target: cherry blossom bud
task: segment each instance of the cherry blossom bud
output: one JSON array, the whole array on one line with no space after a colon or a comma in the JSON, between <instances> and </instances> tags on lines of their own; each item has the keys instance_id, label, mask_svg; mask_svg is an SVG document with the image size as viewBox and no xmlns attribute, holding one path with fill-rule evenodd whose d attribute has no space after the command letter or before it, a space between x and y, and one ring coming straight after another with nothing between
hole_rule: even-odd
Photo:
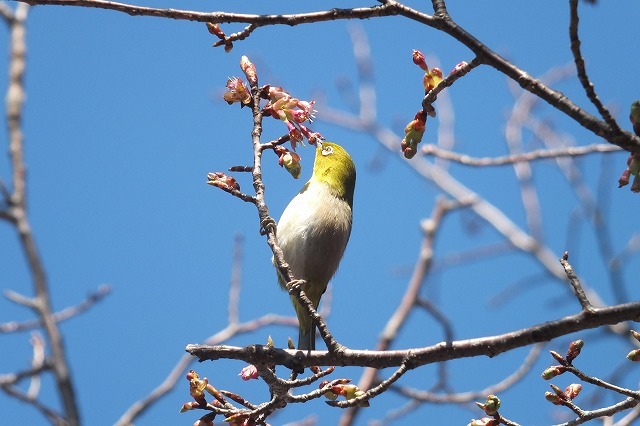
<instances>
[{"instance_id":1,"label":"cherry blossom bud","mask_svg":"<svg viewBox=\"0 0 640 426\"><path fill-rule=\"evenodd\" d=\"M582 385L580 384L570 384L565 390L565 394L568 399L571 400L578 396L578 395L582 389Z\"/></svg>"},{"instance_id":2,"label":"cherry blossom bud","mask_svg":"<svg viewBox=\"0 0 640 426\"><path fill-rule=\"evenodd\" d=\"M630 180L630 173L629 169L627 169L623 171L618 181L619 185L619 189L620 188L629 184Z\"/></svg>"},{"instance_id":3,"label":"cherry blossom bud","mask_svg":"<svg viewBox=\"0 0 640 426\"><path fill-rule=\"evenodd\" d=\"M584 341L582 340L577 340L570 343L566 356L566 360L570 363L579 355L581 350L584 346Z\"/></svg>"},{"instance_id":4,"label":"cherry blossom bud","mask_svg":"<svg viewBox=\"0 0 640 426\"><path fill-rule=\"evenodd\" d=\"M207 22L206 21L206 26L208 30L211 34L215 35L220 38L224 38L226 34L222 31L217 23Z\"/></svg>"},{"instance_id":5,"label":"cherry blossom bud","mask_svg":"<svg viewBox=\"0 0 640 426\"><path fill-rule=\"evenodd\" d=\"M639 342L640 342L640 333L636 332L638 331L632 330L631 329L631 333L634 338Z\"/></svg>"},{"instance_id":6,"label":"cherry blossom bud","mask_svg":"<svg viewBox=\"0 0 640 426\"><path fill-rule=\"evenodd\" d=\"M544 380L549 380L557 376L562 374L566 371L566 367L560 365L558 366L553 366L548 368L544 370L541 376Z\"/></svg>"},{"instance_id":7,"label":"cherry blossom bud","mask_svg":"<svg viewBox=\"0 0 640 426\"><path fill-rule=\"evenodd\" d=\"M458 63L451 72L451 74L455 74L461 71L464 67L468 66L468 63L465 61L461 61L463 62Z\"/></svg>"},{"instance_id":8,"label":"cherry blossom bud","mask_svg":"<svg viewBox=\"0 0 640 426\"><path fill-rule=\"evenodd\" d=\"M562 364L566 364L566 360L557 352L551 350L550 353L554 358L557 361Z\"/></svg>"},{"instance_id":9,"label":"cherry blossom bud","mask_svg":"<svg viewBox=\"0 0 640 426\"><path fill-rule=\"evenodd\" d=\"M545 399L555 405L564 405L564 400L559 396L555 393L547 391L546 393L545 391Z\"/></svg>"},{"instance_id":10,"label":"cherry blossom bud","mask_svg":"<svg viewBox=\"0 0 640 426\"><path fill-rule=\"evenodd\" d=\"M428 67L425 61L425 58L423 53L418 50L413 50L412 55L412 57L414 64L418 65L422 70L427 71L428 71Z\"/></svg>"},{"instance_id":11,"label":"cherry blossom bud","mask_svg":"<svg viewBox=\"0 0 640 426\"><path fill-rule=\"evenodd\" d=\"M182 413L192 410L200 408L200 404L194 401L190 402L184 403L179 412Z\"/></svg>"},{"instance_id":12,"label":"cherry blossom bud","mask_svg":"<svg viewBox=\"0 0 640 426\"><path fill-rule=\"evenodd\" d=\"M240 67L244 73L247 79L251 85L257 85L258 81L255 65L251 63L247 56L242 55L240 63Z\"/></svg>"},{"instance_id":13,"label":"cherry blossom bud","mask_svg":"<svg viewBox=\"0 0 640 426\"><path fill-rule=\"evenodd\" d=\"M255 365L249 365L245 367L244 367L239 374L243 381L247 381L253 379L258 379L259 376L257 368Z\"/></svg>"},{"instance_id":14,"label":"cherry blossom bud","mask_svg":"<svg viewBox=\"0 0 640 426\"><path fill-rule=\"evenodd\" d=\"M301 171L300 156L296 153L285 148L281 146L277 146L274 150L279 156L278 162L280 166L285 168L295 179L299 178Z\"/></svg>"},{"instance_id":15,"label":"cherry blossom bud","mask_svg":"<svg viewBox=\"0 0 640 426\"><path fill-rule=\"evenodd\" d=\"M497 426L501 423L497 420L493 418L485 417L481 419L474 419L467 425L470 426Z\"/></svg>"},{"instance_id":16,"label":"cherry blossom bud","mask_svg":"<svg viewBox=\"0 0 640 426\"><path fill-rule=\"evenodd\" d=\"M629 117L631 122L633 126L633 129L636 134L636 135L640 136L640 101L637 100L632 103L630 111L630 115Z\"/></svg>"},{"instance_id":17,"label":"cherry blossom bud","mask_svg":"<svg viewBox=\"0 0 640 426\"><path fill-rule=\"evenodd\" d=\"M227 191L235 190L239 190L240 186L234 178L225 174L221 172L216 172L212 173L208 173L207 178L207 184L220 188Z\"/></svg>"},{"instance_id":18,"label":"cherry blossom bud","mask_svg":"<svg viewBox=\"0 0 640 426\"><path fill-rule=\"evenodd\" d=\"M626 357L631 361L636 362L640 361L640 349L636 349L629 352Z\"/></svg>"},{"instance_id":19,"label":"cherry blossom bud","mask_svg":"<svg viewBox=\"0 0 640 426\"><path fill-rule=\"evenodd\" d=\"M214 413L209 413L197 420L193 424L193 426L214 426L214 421L213 421L216 414Z\"/></svg>"}]
</instances>

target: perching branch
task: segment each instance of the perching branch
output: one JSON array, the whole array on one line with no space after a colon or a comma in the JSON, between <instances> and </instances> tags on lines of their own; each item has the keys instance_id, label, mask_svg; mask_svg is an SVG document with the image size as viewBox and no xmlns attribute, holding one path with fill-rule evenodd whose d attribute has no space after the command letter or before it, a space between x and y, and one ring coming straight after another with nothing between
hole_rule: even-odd
<instances>
[{"instance_id":1,"label":"perching branch","mask_svg":"<svg viewBox=\"0 0 640 426\"><path fill-rule=\"evenodd\" d=\"M185 350L202 361L222 359L236 359L252 364L280 365L306 367L317 365L363 366L377 368L398 367L408 359L412 360L408 367L412 369L420 366L449 360L479 356L493 357L506 351L540 342L544 342L579 331L615 324L626 321L640 321L640 301L603 308L594 308L593 313L580 313L500 335L450 342L442 342L433 346L403 350L369 351L345 349L339 354L323 351L311 351L307 354L295 350L273 349L258 345L245 347L194 345L188 345Z\"/></svg>"}]
</instances>

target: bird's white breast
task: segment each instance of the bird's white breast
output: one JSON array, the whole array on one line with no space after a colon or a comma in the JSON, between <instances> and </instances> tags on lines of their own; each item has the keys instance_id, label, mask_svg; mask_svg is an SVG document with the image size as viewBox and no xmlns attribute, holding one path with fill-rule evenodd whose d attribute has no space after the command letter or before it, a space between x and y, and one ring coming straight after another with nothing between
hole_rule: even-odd
<instances>
[{"instance_id":1,"label":"bird's white breast","mask_svg":"<svg viewBox=\"0 0 640 426\"><path fill-rule=\"evenodd\" d=\"M350 235L352 218L352 209L346 201L335 196L326 184L319 182L312 182L290 202L283 213L278 225L278 241L295 277L301 279L321 283L325 286L336 271L345 249Z\"/></svg>"}]
</instances>

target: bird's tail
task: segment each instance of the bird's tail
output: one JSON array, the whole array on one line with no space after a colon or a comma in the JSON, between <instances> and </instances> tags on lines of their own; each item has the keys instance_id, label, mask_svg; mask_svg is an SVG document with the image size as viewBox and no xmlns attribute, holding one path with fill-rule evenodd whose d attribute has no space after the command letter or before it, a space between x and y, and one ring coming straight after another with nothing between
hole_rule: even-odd
<instances>
[{"instance_id":1,"label":"bird's tail","mask_svg":"<svg viewBox=\"0 0 640 426\"><path fill-rule=\"evenodd\" d=\"M306 351L311 350L315 350L316 328L314 324L310 320L310 324L303 325L302 322L299 327L298 348L300 350Z\"/></svg>"}]
</instances>

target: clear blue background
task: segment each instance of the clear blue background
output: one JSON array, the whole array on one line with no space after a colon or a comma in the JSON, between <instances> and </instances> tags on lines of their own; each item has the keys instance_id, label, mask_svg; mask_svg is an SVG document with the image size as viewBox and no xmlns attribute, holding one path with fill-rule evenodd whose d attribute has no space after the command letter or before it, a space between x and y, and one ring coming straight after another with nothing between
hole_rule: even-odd
<instances>
[{"instance_id":1,"label":"clear blue background","mask_svg":"<svg viewBox=\"0 0 640 426\"><path fill-rule=\"evenodd\" d=\"M127 15L110 11L71 7L32 7L28 21L27 98L24 119L31 223L48 273L55 309L77 304L104 282L114 287L112 295L87 313L61 325L85 425L111 425L134 402L147 394L164 379L189 343L201 342L225 326L234 235L245 236L240 320L247 320L270 312L292 315L287 296L278 290L268 248L259 233L256 209L204 183L208 172L251 163L251 113L220 101L227 77L241 74L237 62L244 53L256 64L261 82L282 85L300 99L322 98L314 129L349 149L358 167L353 234L335 283L329 327L341 343L353 348L373 348L383 326L402 296L421 243L420 220L428 217L440 191L420 178L404 160L388 152L367 135L322 122L323 103L337 109L350 110L335 82L358 79L347 26L361 25L370 42L376 82L379 122L399 134L418 109L422 97L421 72L411 61L411 49L421 49L431 63L436 56L446 75L459 61L472 59L471 52L444 34L401 17L260 28L228 53L210 46L217 40L199 23ZM493 335L575 313L579 308L564 286L544 275L532 257L515 253L469 263L432 274L425 294L454 321L456 339ZM549 0L536 2L447 2L451 17L481 41L534 76L570 62L567 2ZM614 1L580 6L582 45L589 73L601 97L626 129L629 103L640 96L637 33L640 3ZM573 263L586 284L598 291L607 304L614 301L592 227L574 216L578 202L552 161L534 164L534 178L542 205L546 244L558 256L571 249ZM474 156L505 155L504 123L513 101L507 80L493 69L481 66L448 90L455 112L456 150ZM607 185L603 206L616 254L637 231L638 196L615 188L626 159L625 152L580 159L586 183L595 193L602 178ZM527 226L512 167L483 169L452 165L451 174L507 213L520 227ZM546 356L526 380L502 395L504 415L524 424L550 424L563 412L542 399L548 384L539 379L539 372L552 361ZM436 244L436 259L503 241L499 235L466 210L447 217ZM528 350L518 350L494 358L450 362L450 377L455 391L478 390L514 372ZM287 13L370 4L352 1L332 4L240 2L156 1L146 5L207 11L220 10L250 13ZM313 151L302 148L303 176L297 182L277 166L276 157L266 153L264 174L269 207L276 218L310 174ZM13 228L0 224L0 287L31 295L30 279ZM241 382L236 375L244 365L231 360L194 366L217 387L237 392L256 403L269 399L265 386L258 382ZM202 413L177 414L182 404L189 400L187 380L138 420L138 425L190 425ZM589 339L593 331L578 335L589 342L582 363L588 373L606 378L613 368L598 362L605 356L621 361L628 348L616 339ZM425 313L414 313L394 348L431 345L443 340L442 330ZM399 420L398 424L465 424L482 413L449 406L429 406ZM31 349L27 333L0 336L0 374L27 368ZM319 424L334 424L341 412L318 401L290 407L269 419L272 425L284 424L316 413ZM541 103L535 112L581 145L600 142L595 136ZM0 396L4 424L46 424L41 415L20 402ZM359 425L380 418L403 401L389 391L360 414ZM275 327L232 339L229 344L265 343L268 334L282 347L294 328ZM402 384L428 389L437 379L434 365L409 372ZM575 77L553 85L594 114ZM0 299L0 322L32 319L32 312ZM493 297L523 281L529 283L507 305L491 305ZM637 299L636 258L623 271L629 297ZM269 119L265 124L265 140L282 135L285 125ZM332 377L359 379L360 369L339 369ZM425 142L437 142L437 119L429 121ZM0 173L6 183L9 177L7 155L0 157ZM45 382L42 399L53 400L51 380ZM248 174L237 176L244 191L252 190ZM621 384L636 387L638 375L632 371ZM236 24L221 26L228 35L244 27ZM550 345L563 353L567 339ZM563 388L572 380L564 377L554 382ZM7 69L6 54L0 56L0 69ZM622 399L605 397L600 406ZM6 46L9 34L4 28L0 34ZM428 2L407 2L424 9Z\"/></svg>"}]
</instances>

